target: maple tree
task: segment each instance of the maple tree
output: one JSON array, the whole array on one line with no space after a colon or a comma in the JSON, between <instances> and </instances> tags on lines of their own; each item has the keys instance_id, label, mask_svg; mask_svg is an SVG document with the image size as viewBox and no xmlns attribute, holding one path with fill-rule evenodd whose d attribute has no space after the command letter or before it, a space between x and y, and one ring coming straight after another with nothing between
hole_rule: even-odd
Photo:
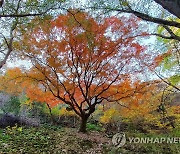
<instances>
[{"instance_id":1,"label":"maple tree","mask_svg":"<svg viewBox=\"0 0 180 154\"><path fill-rule=\"evenodd\" d=\"M132 35L138 27L138 19L122 17L121 19L114 17L105 18L104 21L97 21L86 13L75 10L69 10L66 15L61 15L57 18L53 20L49 20L45 21L24 35L22 45L17 45L17 50L22 51L23 57L26 57L31 60L33 66L29 71L24 74L24 77L32 80L37 83L37 88L32 88L28 87L27 94L30 98L43 102L49 102L50 107L55 106L59 103L64 103L68 105L67 110L73 110L81 119L80 132L86 132L86 124L89 117L95 110L97 104L104 102L114 102L130 96L142 89L137 87L131 87L131 77L141 72L143 68L137 66L137 61L145 59L147 55L144 51L144 47L140 45ZM143 34L143 32L139 32L139 35Z\"/></svg>"}]
</instances>

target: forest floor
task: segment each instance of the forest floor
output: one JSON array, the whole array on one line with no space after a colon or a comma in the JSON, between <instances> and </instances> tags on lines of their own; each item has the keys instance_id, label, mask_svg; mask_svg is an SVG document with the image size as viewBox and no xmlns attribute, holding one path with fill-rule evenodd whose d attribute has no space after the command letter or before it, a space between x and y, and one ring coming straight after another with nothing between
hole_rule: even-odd
<instances>
[{"instance_id":1,"label":"forest floor","mask_svg":"<svg viewBox=\"0 0 180 154\"><path fill-rule=\"evenodd\" d=\"M16 127L3 129L0 129L0 154L22 154L20 153L27 154L86 154L122 154L120 153L127 154L139 154L143 153L162 154L160 153L169 154L176 154L180 153L180 142L175 144L157 143L150 144L140 143L129 143L129 141L122 147L118 148L112 144L112 136L108 135L104 132L90 131L87 134L79 133L76 128L63 128L52 126L47 127L29 128L20 127ZM157 137L178 136L180 140L180 134L179 129L170 134L146 134L131 132L126 132L126 136L137 137Z\"/></svg>"}]
</instances>

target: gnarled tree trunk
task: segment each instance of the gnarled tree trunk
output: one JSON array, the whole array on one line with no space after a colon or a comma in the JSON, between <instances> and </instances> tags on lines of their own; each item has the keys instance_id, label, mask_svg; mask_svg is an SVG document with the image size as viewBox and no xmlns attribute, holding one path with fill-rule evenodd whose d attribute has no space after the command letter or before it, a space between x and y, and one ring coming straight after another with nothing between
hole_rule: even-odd
<instances>
[{"instance_id":1,"label":"gnarled tree trunk","mask_svg":"<svg viewBox=\"0 0 180 154\"><path fill-rule=\"evenodd\" d=\"M87 121L89 116L88 115L85 115L81 116L81 122L80 126L79 131L80 132L86 133L87 132L86 127Z\"/></svg>"}]
</instances>

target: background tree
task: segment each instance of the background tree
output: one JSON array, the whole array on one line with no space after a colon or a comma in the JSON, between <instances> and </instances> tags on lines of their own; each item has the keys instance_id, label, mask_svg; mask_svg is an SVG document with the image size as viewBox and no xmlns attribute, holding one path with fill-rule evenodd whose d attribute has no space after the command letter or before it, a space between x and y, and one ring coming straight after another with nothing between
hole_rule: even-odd
<instances>
[{"instance_id":1,"label":"background tree","mask_svg":"<svg viewBox=\"0 0 180 154\"><path fill-rule=\"evenodd\" d=\"M0 6L1 8L4 2L4 0L1 0L0 2Z\"/></svg>"},{"instance_id":2,"label":"background tree","mask_svg":"<svg viewBox=\"0 0 180 154\"><path fill-rule=\"evenodd\" d=\"M0 1L0 48L0 58L1 56L0 63L0 67L1 69L6 62L11 53L14 49L14 41L20 39L20 35L22 35L16 30L23 25L24 28L30 26L29 24L33 17L37 16L41 16L41 18L42 18L48 15L55 15L56 12L52 10L60 9L62 4L61 1L49 0L42 1L32 0L24 0L26 1L18 0L10 0L12 1L6 0L7 1L1 0L3 1ZM25 32L28 29L24 29Z\"/></svg>"},{"instance_id":3,"label":"background tree","mask_svg":"<svg viewBox=\"0 0 180 154\"><path fill-rule=\"evenodd\" d=\"M168 21L167 16L170 16L167 11L167 10L174 15L179 18L179 1L152 0L148 0L148 2L143 0L136 1L124 0L114 1L112 4L112 1L105 1L101 0L103 1L94 2L93 5L91 3L92 8L103 10L107 13L108 12L109 13L113 12L118 14L123 13L133 14L138 17L145 21L157 24L163 26L166 30L168 35L161 35L157 33L153 32L151 32L151 35L155 35L159 36L163 38L170 39L174 39L180 41L180 36L175 34L170 28L172 26L178 28L180 28L180 23L175 20L172 17L170 21L169 19ZM166 10L162 9L162 5L165 9ZM155 9L156 11L156 12L154 11Z\"/></svg>"},{"instance_id":4,"label":"background tree","mask_svg":"<svg viewBox=\"0 0 180 154\"><path fill-rule=\"evenodd\" d=\"M136 33L136 29L138 28L138 20L135 18L126 19L128 18L122 16L121 21L115 17L107 18L102 22L96 21L86 13L81 12L77 10L71 10L66 15L62 15L53 21L48 20L35 28L24 35L23 45L19 46L19 50L24 52L24 56L28 57L31 61L34 67L24 76L37 82L38 88L31 88L37 92L30 92L30 98L39 99L47 98L50 102L50 98L54 99L53 104L61 103L62 102L69 105L68 110L73 110L81 119L80 131L85 132L86 130L86 124L89 117L95 110L96 105L102 102L113 102L130 96L142 89L137 87L131 88L131 77L130 73L134 75L139 73L143 70L138 66L137 61L145 59L148 55L144 53L144 47L137 43L132 34ZM143 32L138 32L138 35L143 35ZM38 97L37 89L41 95ZM148 61L150 64L151 60Z\"/></svg>"},{"instance_id":5,"label":"background tree","mask_svg":"<svg viewBox=\"0 0 180 154\"><path fill-rule=\"evenodd\" d=\"M176 90L180 91L179 87L180 79L180 72L179 74L180 66L180 47L179 49L180 42L176 40L170 40L170 41L166 39L160 38L158 38L158 42L163 43L162 46L165 47L166 50L161 54L158 56L162 58L162 60L159 64L159 68L155 73L163 82L172 87ZM173 27L171 27L171 31L173 31L173 33L179 36L180 36L180 29ZM164 27L160 26L158 28L158 33L161 34L165 34L167 33ZM164 75L162 75L166 73L170 73L171 75L168 77L164 77ZM176 21L180 22L180 19L176 19Z\"/></svg>"}]
</instances>

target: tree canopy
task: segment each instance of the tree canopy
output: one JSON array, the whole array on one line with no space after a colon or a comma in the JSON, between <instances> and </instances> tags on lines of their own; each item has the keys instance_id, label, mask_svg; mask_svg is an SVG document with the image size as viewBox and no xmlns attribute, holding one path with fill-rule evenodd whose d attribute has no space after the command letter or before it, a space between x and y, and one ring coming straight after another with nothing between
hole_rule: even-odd
<instances>
[{"instance_id":1,"label":"tree canopy","mask_svg":"<svg viewBox=\"0 0 180 154\"><path fill-rule=\"evenodd\" d=\"M47 99L51 98L49 94L53 96L55 100L55 104L62 102L68 104L70 109L73 109L82 119L82 124L81 131L85 131L84 123L86 123L87 119L95 110L95 106L105 101L110 102L118 101L124 98L131 96L136 92L139 92L143 89L132 85L131 79L143 71L143 67L136 66L139 59L147 63L150 67L153 61L149 59L149 55L145 53L145 47L141 46L136 40L133 34L136 34L139 20L136 18L131 18L123 17L120 19L113 17L106 18L102 21L97 21L87 13L76 10L69 10L67 14L61 15L57 18L53 20L49 19L36 26L24 35L22 45L17 45L17 50L22 51L22 55L31 60L33 67L24 77L36 81L38 85L42 85L33 91L31 91L31 97L35 99L41 99L45 96ZM45 95L41 95L38 97L37 89L45 92ZM144 35L143 31L138 31L138 35ZM33 22L39 21L37 19Z\"/></svg>"},{"instance_id":2,"label":"tree canopy","mask_svg":"<svg viewBox=\"0 0 180 154\"><path fill-rule=\"evenodd\" d=\"M63 6L61 1L51 0L40 1L34 0L24 0L26 1L18 0L11 0L13 1L5 0L7 1L1 0L0 3L0 25L1 23L0 30L0 54L1 58L0 63L0 68L2 68L4 64L5 64L11 53L14 49L13 44L14 40L18 40L20 37L20 33L16 32L22 25L25 26L29 26L29 22L35 17L40 15L42 19L43 18L49 15L56 14L52 11L55 10L59 9Z\"/></svg>"},{"instance_id":3,"label":"tree canopy","mask_svg":"<svg viewBox=\"0 0 180 154\"><path fill-rule=\"evenodd\" d=\"M69 6L71 1L69 1L68 7L64 7L65 1L48 0L44 1L31 0L21 1L5 1L0 1L0 21L1 25L0 40L0 50L1 56L0 69L5 64L10 55L15 56L19 60L25 60L31 64L30 69L17 68L9 69L0 77L1 85L0 90L15 95L21 93L25 93L28 103L34 101L46 104L52 116L52 108L56 107L60 104L65 104L66 110L75 112L81 119L80 132L86 132L86 124L88 119L95 111L99 104L107 104L116 103L127 108L124 110L120 110L126 113L130 108L137 109L142 109L141 115L149 114L152 110L151 105L154 95L150 90L156 90L152 85L160 82L152 79L154 81L147 81L153 76L148 71L155 73L162 81L175 89L179 91L179 72L177 71L179 66L179 30L180 26L178 17L178 11L167 6L168 2L151 0L146 6L144 1L130 1L126 0L120 1L99 1L95 1L87 3L83 7L80 3L75 6ZM168 79L157 73L157 68L167 71L176 70L174 74L169 73ZM112 107L107 114L117 114ZM160 10L156 12L151 9L156 8ZM162 6L170 12L170 13L162 9ZM157 39L150 37L151 35L155 35ZM166 47L161 51L160 46ZM138 110L135 114L130 116L138 115ZM156 23L151 25L146 22ZM144 76L150 76L146 80ZM108 121L106 115L104 121ZM132 114L133 111L128 113Z\"/></svg>"}]
</instances>

